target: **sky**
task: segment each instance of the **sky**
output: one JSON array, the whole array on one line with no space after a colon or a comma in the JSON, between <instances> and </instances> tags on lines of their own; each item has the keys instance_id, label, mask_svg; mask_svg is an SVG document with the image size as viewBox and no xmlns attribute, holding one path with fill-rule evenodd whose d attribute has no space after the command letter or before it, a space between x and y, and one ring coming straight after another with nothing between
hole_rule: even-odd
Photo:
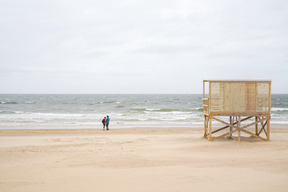
<instances>
[{"instance_id":1,"label":"sky","mask_svg":"<svg viewBox=\"0 0 288 192\"><path fill-rule=\"evenodd\" d=\"M288 0L282 0L149 0L26 0L0 0L0 94L8 93L71 94L189 94L202 93L202 84L204 79L272 79L272 93L288 93Z\"/></svg>"}]
</instances>

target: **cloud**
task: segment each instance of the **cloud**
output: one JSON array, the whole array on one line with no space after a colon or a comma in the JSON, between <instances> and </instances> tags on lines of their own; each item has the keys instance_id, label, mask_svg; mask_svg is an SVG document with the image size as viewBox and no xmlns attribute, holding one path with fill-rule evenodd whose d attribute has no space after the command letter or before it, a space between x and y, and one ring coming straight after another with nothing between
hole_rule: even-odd
<instances>
[{"instance_id":1,"label":"cloud","mask_svg":"<svg viewBox=\"0 0 288 192\"><path fill-rule=\"evenodd\" d=\"M103 1L97 0L69 1L65 0L37 1L3 0L0 7L0 64L2 93L11 92L13 86L13 92L33 92L33 87L31 83L31 77L40 78L45 87L37 85L34 92L51 92L66 87L72 93L78 93L82 83L81 91L95 93L108 91L102 84L103 80L120 93L131 92L137 92L150 93L158 90L164 93L191 93L183 86L180 90L179 85L185 85L191 83L190 87L199 87L203 79L233 77L242 78L272 78L277 76L276 83L282 84L275 92L288 92L286 86L282 83L288 80L282 72L287 70L288 30L288 2L280 0L274 1L269 0L237 1L222 0L218 1L209 0L203 1L179 0L175 1L151 0L141 1L133 0L119 1L113 0ZM59 83L53 90L49 88L50 79L61 81L61 76L70 83ZM22 84L31 84L26 91ZM89 89L87 84L91 83L95 89ZM100 92L96 87L102 87ZM197 92L202 92L200 87ZM193 88L193 92L198 89Z\"/></svg>"}]
</instances>

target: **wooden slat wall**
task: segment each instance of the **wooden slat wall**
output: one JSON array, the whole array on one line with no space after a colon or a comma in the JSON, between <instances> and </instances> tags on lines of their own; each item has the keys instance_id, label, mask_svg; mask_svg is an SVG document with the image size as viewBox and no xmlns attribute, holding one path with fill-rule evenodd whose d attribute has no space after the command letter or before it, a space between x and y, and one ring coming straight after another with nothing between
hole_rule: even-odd
<instances>
[{"instance_id":1,"label":"wooden slat wall","mask_svg":"<svg viewBox=\"0 0 288 192\"><path fill-rule=\"evenodd\" d=\"M262 112L265 113L269 112L270 108L271 100L269 99L271 94L270 91L270 82L262 82L246 81L248 82L240 81L229 81L225 82L210 82L211 86L210 100L211 113L231 113L235 114L240 113L242 114L246 112L250 114L254 112L258 114Z\"/></svg>"},{"instance_id":2,"label":"wooden slat wall","mask_svg":"<svg viewBox=\"0 0 288 192\"><path fill-rule=\"evenodd\" d=\"M257 87L256 96L256 111L259 112L266 112L270 110L270 101L271 103L270 97L270 93L269 95L270 89L270 85L267 83L257 83L256 89Z\"/></svg>"},{"instance_id":3,"label":"wooden slat wall","mask_svg":"<svg viewBox=\"0 0 288 192\"><path fill-rule=\"evenodd\" d=\"M245 93L246 107L246 111L250 112L254 112L256 109L256 89L255 91L256 87L256 83L251 82L247 82L246 85Z\"/></svg>"}]
</instances>

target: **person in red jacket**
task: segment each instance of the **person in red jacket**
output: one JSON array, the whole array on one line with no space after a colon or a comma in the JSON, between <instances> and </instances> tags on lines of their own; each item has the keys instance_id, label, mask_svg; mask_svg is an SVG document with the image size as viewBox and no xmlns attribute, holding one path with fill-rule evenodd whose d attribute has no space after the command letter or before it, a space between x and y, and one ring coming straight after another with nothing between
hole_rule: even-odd
<instances>
[{"instance_id":1,"label":"person in red jacket","mask_svg":"<svg viewBox=\"0 0 288 192\"><path fill-rule=\"evenodd\" d=\"M103 130L105 130L106 122L106 117L104 117L102 121L103 126Z\"/></svg>"}]
</instances>

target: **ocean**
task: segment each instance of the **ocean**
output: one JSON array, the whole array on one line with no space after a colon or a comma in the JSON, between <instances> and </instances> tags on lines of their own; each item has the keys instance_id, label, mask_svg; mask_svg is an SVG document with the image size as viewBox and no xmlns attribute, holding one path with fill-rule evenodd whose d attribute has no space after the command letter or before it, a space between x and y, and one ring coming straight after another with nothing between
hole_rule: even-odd
<instances>
[{"instance_id":1,"label":"ocean","mask_svg":"<svg viewBox=\"0 0 288 192\"><path fill-rule=\"evenodd\" d=\"M152 127L203 127L203 119L202 94L195 94L173 95L166 94L136 95L131 94L127 95L118 94L98 95L85 95L71 94L67 95L55 94L0 94L0 129L57 129L61 128L65 129L72 128L80 129L85 128L102 128L101 121L103 117L109 115L111 120L110 125L111 128ZM288 124L288 94L272 94L271 124Z\"/></svg>"}]
</instances>

